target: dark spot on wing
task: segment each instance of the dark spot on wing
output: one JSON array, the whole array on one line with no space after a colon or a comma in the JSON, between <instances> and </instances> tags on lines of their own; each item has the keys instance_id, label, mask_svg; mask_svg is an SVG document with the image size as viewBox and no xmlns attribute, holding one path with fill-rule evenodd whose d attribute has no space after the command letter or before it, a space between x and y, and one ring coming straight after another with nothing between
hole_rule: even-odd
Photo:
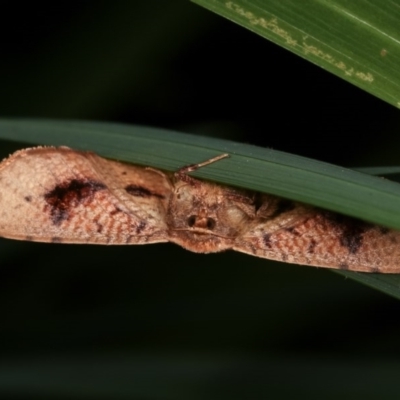
<instances>
[{"instance_id":1,"label":"dark spot on wing","mask_svg":"<svg viewBox=\"0 0 400 400\"><path fill-rule=\"evenodd\" d=\"M103 232L104 226L104 225L97 221L95 221L96 227L97 227L96 229L97 233L101 234Z\"/></svg>"},{"instance_id":2,"label":"dark spot on wing","mask_svg":"<svg viewBox=\"0 0 400 400\"><path fill-rule=\"evenodd\" d=\"M271 248L271 243L270 236L272 235L268 234L266 234L263 236L263 240L264 244L267 248Z\"/></svg>"},{"instance_id":3,"label":"dark spot on wing","mask_svg":"<svg viewBox=\"0 0 400 400\"><path fill-rule=\"evenodd\" d=\"M115 207L115 209L111 211L110 211L109 215L113 216L118 213L122 212L122 211L119 207Z\"/></svg>"},{"instance_id":4,"label":"dark spot on wing","mask_svg":"<svg viewBox=\"0 0 400 400\"><path fill-rule=\"evenodd\" d=\"M131 195L141 197L148 197L152 196L164 199L164 196L158 193L152 191L142 186L131 184L130 184L125 187L126 192Z\"/></svg>"},{"instance_id":5,"label":"dark spot on wing","mask_svg":"<svg viewBox=\"0 0 400 400\"><path fill-rule=\"evenodd\" d=\"M144 221L140 221L137 227L136 228L136 234L140 234L146 226L146 222Z\"/></svg>"},{"instance_id":6,"label":"dark spot on wing","mask_svg":"<svg viewBox=\"0 0 400 400\"><path fill-rule=\"evenodd\" d=\"M32 196L29 195L24 197L25 201L30 202L32 201Z\"/></svg>"},{"instance_id":7,"label":"dark spot on wing","mask_svg":"<svg viewBox=\"0 0 400 400\"><path fill-rule=\"evenodd\" d=\"M364 234L374 226L363 221L350 217L326 211L322 214L326 219L330 225L333 230L337 232L339 240L341 246L346 247L351 254L356 254L362 245L363 239Z\"/></svg>"},{"instance_id":8,"label":"dark spot on wing","mask_svg":"<svg viewBox=\"0 0 400 400\"><path fill-rule=\"evenodd\" d=\"M340 268L338 269L346 270L350 269L349 268L348 264L344 263L340 263L338 267Z\"/></svg>"},{"instance_id":9,"label":"dark spot on wing","mask_svg":"<svg viewBox=\"0 0 400 400\"><path fill-rule=\"evenodd\" d=\"M362 244L364 231L366 230L356 225L349 225L344 228L341 235L340 240L340 244L348 249L351 254L356 254L361 246Z\"/></svg>"},{"instance_id":10,"label":"dark spot on wing","mask_svg":"<svg viewBox=\"0 0 400 400\"><path fill-rule=\"evenodd\" d=\"M96 192L107 188L102 182L87 180L72 179L72 180L60 183L44 195L44 198L47 204L50 208L50 215L54 225L60 225L62 221L69 219L71 210L80 204L85 201L91 200Z\"/></svg>"},{"instance_id":11,"label":"dark spot on wing","mask_svg":"<svg viewBox=\"0 0 400 400\"><path fill-rule=\"evenodd\" d=\"M307 251L309 254L313 254L316 246L317 244L317 242L313 239L311 239L310 244L308 246Z\"/></svg>"},{"instance_id":12,"label":"dark spot on wing","mask_svg":"<svg viewBox=\"0 0 400 400\"><path fill-rule=\"evenodd\" d=\"M300 234L296 229L295 227L287 227L289 228L284 228L284 230L294 235L295 236L300 236Z\"/></svg>"},{"instance_id":13,"label":"dark spot on wing","mask_svg":"<svg viewBox=\"0 0 400 400\"><path fill-rule=\"evenodd\" d=\"M62 241L63 240L59 237L52 237L51 240L52 243L61 243Z\"/></svg>"}]
</instances>

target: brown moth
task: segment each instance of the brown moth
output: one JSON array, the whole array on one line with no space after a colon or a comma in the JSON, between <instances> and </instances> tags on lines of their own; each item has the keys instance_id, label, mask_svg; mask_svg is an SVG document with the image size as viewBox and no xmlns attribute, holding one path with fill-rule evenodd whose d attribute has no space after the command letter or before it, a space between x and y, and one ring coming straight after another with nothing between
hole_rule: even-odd
<instances>
[{"instance_id":1,"label":"brown moth","mask_svg":"<svg viewBox=\"0 0 400 400\"><path fill-rule=\"evenodd\" d=\"M259 257L299 264L365 272L400 273L400 232L377 226L358 220L267 194L255 193L206 182L190 177L187 173L228 156L222 155L200 164L184 167L172 174L104 159L93 153L77 151L65 147L55 148L37 147L16 152L0 164L0 236L14 239L47 242L104 244L142 244L162 242L173 242L193 252L208 253L231 249Z\"/></svg>"}]
</instances>

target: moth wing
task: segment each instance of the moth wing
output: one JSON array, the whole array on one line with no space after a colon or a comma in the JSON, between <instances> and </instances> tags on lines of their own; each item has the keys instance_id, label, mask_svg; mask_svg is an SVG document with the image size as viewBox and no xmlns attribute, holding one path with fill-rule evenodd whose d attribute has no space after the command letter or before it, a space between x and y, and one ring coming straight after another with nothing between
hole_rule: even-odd
<instances>
[{"instance_id":1,"label":"moth wing","mask_svg":"<svg viewBox=\"0 0 400 400\"><path fill-rule=\"evenodd\" d=\"M39 147L18 151L0 164L0 236L16 239L49 242L113 244L141 244L167 241L165 217L166 204L171 190L168 178L161 173L104 159L92 153L75 151L66 147L56 148Z\"/></svg>"},{"instance_id":2,"label":"moth wing","mask_svg":"<svg viewBox=\"0 0 400 400\"><path fill-rule=\"evenodd\" d=\"M268 259L312 266L367 272L400 273L400 233L389 229L373 225L353 218L314 208L296 204L293 209L271 219L256 219L249 229L237 238L233 248L238 251Z\"/></svg>"}]
</instances>

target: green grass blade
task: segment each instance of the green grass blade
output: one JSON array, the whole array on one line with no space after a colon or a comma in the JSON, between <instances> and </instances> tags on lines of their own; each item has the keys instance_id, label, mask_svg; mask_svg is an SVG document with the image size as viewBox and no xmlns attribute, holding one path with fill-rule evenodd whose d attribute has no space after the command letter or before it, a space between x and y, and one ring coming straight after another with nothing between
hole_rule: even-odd
<instances>
[{"instance_id":1,"label":"green grass blade","mask_svg":"<svg viewBox=\"0 0 400 400\"><path fill-rule=\"evenodd\" d=\"M398 67L400 58L400 5L398 1L364 0L355 1L337 0L307 0L303 1L289 0L284 1L278 0L192 0L195 2L239 24L329 71L397 107L400 107L400 71Z\"/></svg>"},{"instance_id":2,"label":"green grass blade","mask_svg":"<svg viewBox=\"0 0 400 400\"><path fill-rule=\"evenodd\" d=\"M56 145L67 145L74 148L94 151L101 155L116 159L169 170L175 170L184 165L202 161L222 153L229 153L231 157L201 169L193 174L200 177L259 191L270 193L319 206L381 224L400 229L400 184L329 164L281 152L229 141L183 134L175 132L138 126L105 123L15 120L1 119L0 124L0 139L17 141L31 144ZM400 298L400 276L375 276L346 272L345 275Z\"/></svg>"},{"instance_id":3,"label":"green grass blade","mask_svg":"<svg viewBox=\"0 0 400 400\"><path fill-rule=\"evenodd\" d=\"M383 166L381 167L366 167L356 168L357 171L368 174L373 175L382 176L391 175L395 175L400 174L400 166Z\"/></svg>"},{"instance_id":4,"label":"green grass blade","mask_svg":"<svg viewBox=\"0 0 400 400\"><path fill-rule=\"evenodd\" d=\"M343 271L334 270L334 272L349 278L353 279L366 285L381 291L394 297L400 299L400 275L369 274L359 273L355 272Z\"/></svg>"}]
</instances>

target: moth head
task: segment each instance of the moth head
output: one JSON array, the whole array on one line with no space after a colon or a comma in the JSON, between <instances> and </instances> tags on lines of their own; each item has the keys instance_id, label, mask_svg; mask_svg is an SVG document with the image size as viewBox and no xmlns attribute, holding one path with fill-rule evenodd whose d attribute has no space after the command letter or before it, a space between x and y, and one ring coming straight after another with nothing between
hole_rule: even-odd
<instances>
[{"instance_id":1,"label":"moth head","mask_svg":"<svg viewBox=\"0 0 400 400\"><path fill-rule=\"evenodd\" d=\"M170 199L168 213L168 219L169 233L171 240L192 251L199 252L215 252L231 247L233 241L240 233L254 213L254 207L250 198L230 189L191 179L175 182L173 194Z\"/></svg>"}]
</instances>

